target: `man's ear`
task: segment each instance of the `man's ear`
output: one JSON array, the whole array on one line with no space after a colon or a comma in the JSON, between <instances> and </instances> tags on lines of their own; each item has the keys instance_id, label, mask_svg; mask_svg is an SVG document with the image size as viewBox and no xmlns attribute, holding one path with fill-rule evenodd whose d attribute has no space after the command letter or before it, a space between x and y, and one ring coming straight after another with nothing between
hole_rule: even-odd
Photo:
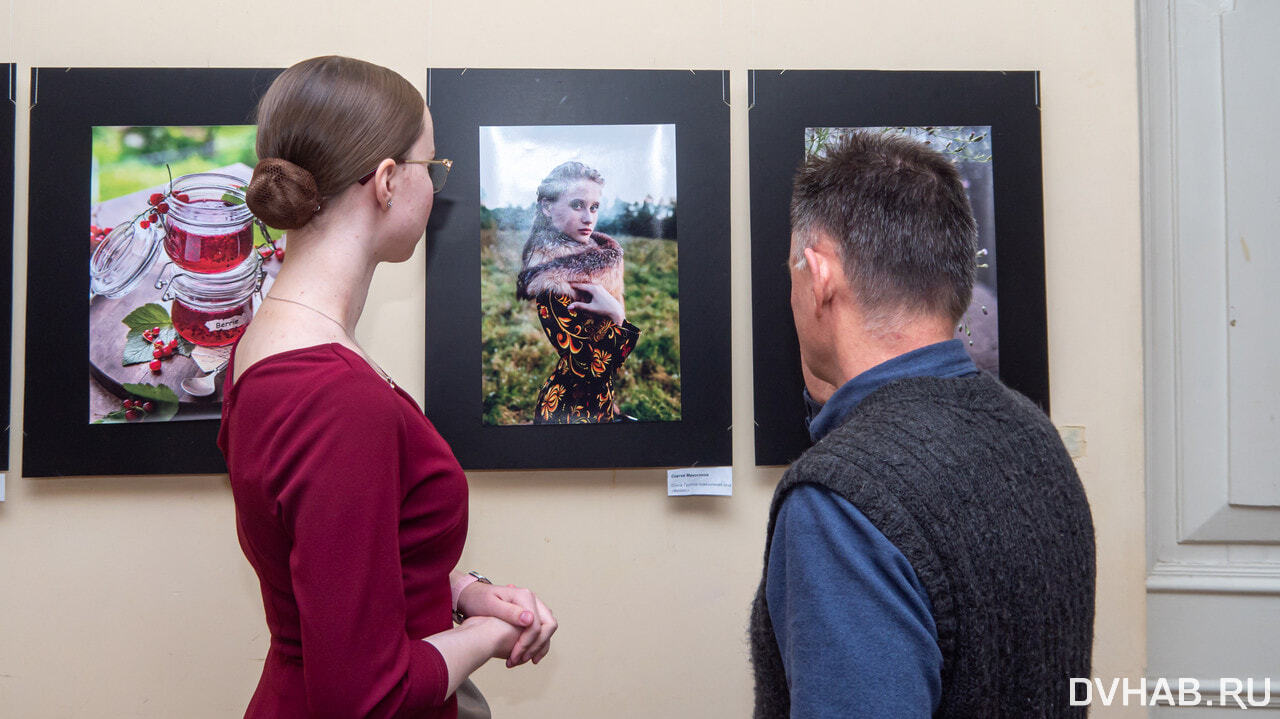
<instances>
[{"instance_id":1,"label":"man's ear","mask_svg":"<svg viewBox=\"0 0 1280 719\"><path fill-rule=\"evenodd\" d=\"M813 293L814 306L819 311L831 302L834 296L835 268L833 263L835 259L821 244L810 247L806 247L803 251L805 259L805 270L810 274L810 288Z\"/></svg>"},{"instance_id":2,"label":"man's ear","mask_svg":"<svg viewBox=\"0 0 1280 719\"><path fill-rule=\"evenodd\" d=\"M551 219L551 214L549 208L552 203L548 200L543 199L539 201L539 208L542 213L546 218Z\"/></svg>"}]
</instances>

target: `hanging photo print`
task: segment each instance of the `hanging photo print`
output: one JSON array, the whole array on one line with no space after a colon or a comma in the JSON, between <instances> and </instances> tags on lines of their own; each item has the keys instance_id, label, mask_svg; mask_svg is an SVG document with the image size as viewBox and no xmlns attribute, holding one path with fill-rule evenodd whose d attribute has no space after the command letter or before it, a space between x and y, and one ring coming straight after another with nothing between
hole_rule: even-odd
<instances>
[{"instance_id":1,"label":"hanging photo print","mask_svg":"<svg viewBox=\"0 0 1280 719\"><path fill-rule=\"evenodd\" d=\"M12 330L12 262L14 195L14 164L17 94L16 63L0 64L8 82L10 102L0 108L0 305L0 339L6 347L10 346ZM0 418L5 428L0 435L0 473L9 469L9 430L10 422L9 409L11 354L7 351L0 352L0 396L7 398L0 409Z\"/></svg>"},{"instance_id":2,"label":"hanging photo print","mask_svg":"<svg viewBox=\"0 0 1280 719\"><path fill-rule=\"evenodd\" d=\"M227 366L231 347L248 325L267 281L283 258L283 245L256 224L244 201L243 190L252 174L256 128L251 126L149 126L93 127L89 225L90 264L88 421L98 423L216 419L221 413L222 375Z\"/></svg>"},{"instance_id":3,"label":"hanging photo print","mask_svg":"<svg viewBox=\"0 0 1280 719\"><path fill-rule=\"evenodd\" d=\"M644 125L486 126L480 128L480 217L482 317L483 419L486 425L598 423L620 421L677 421L681 418L679 288L676 213L676 136L674 124Z\"/></svg>"},{"instance_id":4,"label":"hanging photo print","mask_svg":"<svg viewBox=\"0 0 1280 719\"><path fill-rule=\"evenodd\" d=\"M466 469L723 465L730 460L728 217L728 108L724 100L724 72L432 69L428 76L428 100L434 121L438 155L454 160L450 183L439 195L427 229L426 412Z\"/></svg>"},{"instance_id":5,"label":"hanging photo print","mask_svg":"<svg viewBox=\"0 0 1280 719\"><path fill-rule=\"evenodd\" d=\"M253 220L242 195L256 161L253 115L257 99L279 71L244 69L132 69L34 68L31 81L31 157L29 228L24 464L25 476L216 473L226 471L216 440L230 346L244 330L284 255L282 237Z\"/></svg>"},{"instance_id":6,"label":"hanging photo print","mask_svg":"<svg viewBox=\"0 0 1280 719\"><path fill-rule=\"evenodd\" d=\"M760 71L751 72L750 152L751 158L752 278L757 464L788 464L809 446L799 353L789 304L790 278L785 264L790 244L789 205L793 175L807 155L820 155L853 132L903 135L944 155L954 164L965 186L978 228L977 272L972 300L955 331L977 366L1048 409L1048 386L1038 90L1037 72Z\"/></svg>"}]
</instances>

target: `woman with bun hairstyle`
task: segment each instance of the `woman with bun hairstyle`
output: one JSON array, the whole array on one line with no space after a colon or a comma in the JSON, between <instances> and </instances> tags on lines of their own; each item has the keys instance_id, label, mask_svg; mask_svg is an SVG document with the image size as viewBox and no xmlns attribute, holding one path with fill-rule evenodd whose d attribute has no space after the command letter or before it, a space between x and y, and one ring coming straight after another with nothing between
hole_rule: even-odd
<instances>
[{"instance_id":1,"label":"woman with bun hairstyle","mask_svg":"<svg viewBox=\"0 0 1280 719\"><path fill-rule=\"evenodd\" d=\"M626 320L623 286L623 251L616 239L595 230L604 180L599 172L580 162L570 161L556 166L538 187L534 221L522 254L522 268L517 279L517 298L534 301L543 331L560 358L540 390L535 407L534 423L597 423L631 419L620 414L615 402L613 380L622 363L633 349L641 331Z\"/></svg>"},{"instance_id":2,"label":"woman with bun hairstyle","mask_svg":"<svg viewBox=\"0 0 1280 719\"><path fill-rule=\"evenodd\" d=\"M467 486L464 474L447 446L410 396L380 369L354 338L376 264L408 260L421 236L450 162L436 159L431 119L416 88L392 70L349 58L321 56L287 68L271 85L258 106L257 166L246 194L249 207L264 223L289 231L288 259L235 350L227 376L219 443L228 464L241 546L259 577L271 645L246 717L455 717L455 690L490 657L505 658L509 667L545 657L557 620L532 591L499 586L456 569L467 531Z\"/></svg>"}]
</instances>

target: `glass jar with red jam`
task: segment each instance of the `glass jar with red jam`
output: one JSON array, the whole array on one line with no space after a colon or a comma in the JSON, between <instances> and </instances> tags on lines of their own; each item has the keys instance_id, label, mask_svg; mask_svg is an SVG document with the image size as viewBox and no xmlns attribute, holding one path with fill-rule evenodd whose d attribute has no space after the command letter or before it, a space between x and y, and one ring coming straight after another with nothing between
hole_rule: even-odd
<instances>
[{"instance_id":1,"label":"glass jar with red jam","mask_svg":"<svg viewBox=\"0 0 1280 719\"><path fill-rule=\"evenodd\" d=\"M253 217L245 203L243 182L235 177L214 173L198 173L182 176L173 182L171 191L164 201L168 204L164 248L170 259L181 268L198 273L221 273L240 266L253 252Z\"/></svg>"},{"instance_id":2,"label":"glass jar with red jam","mask_svg":"<svg viewBox=\"0 0 1280 719\"><path fill-rule=\"evenodd\" d=\"M175 329L183 338L199 346L216 347L232 344L243 334L253 316L253 297L259 290L265 274L259 256L252 254L238 266L229 271L218 273L199 273L176 269L166 281L163 273L158 285L166 287L162 299L172 299L171 319Z\"/></svg>"}]
</instances>

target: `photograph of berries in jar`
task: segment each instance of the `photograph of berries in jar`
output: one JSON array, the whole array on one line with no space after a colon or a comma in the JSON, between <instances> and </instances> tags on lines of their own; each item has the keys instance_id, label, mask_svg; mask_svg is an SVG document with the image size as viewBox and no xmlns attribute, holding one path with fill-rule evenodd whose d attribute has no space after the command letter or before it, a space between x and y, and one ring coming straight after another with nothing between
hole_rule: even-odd
<instances>
[{"instance_id":1,"label":"photograph of berries in jar","mask_svg":"<svg viewBox=\"0 0 1280 719\"><path fill-rule=\"evenodd\" d=\"M244 201L244 190L255 164L255 126L211 126L177 127L135 126L93 128L90 223L89 359L90 363L88 422L97 423L210 419L220 416L223 373L233 344L245 330L284 256L284 237L253 218Z\"/></svg>"}]
</instances>

